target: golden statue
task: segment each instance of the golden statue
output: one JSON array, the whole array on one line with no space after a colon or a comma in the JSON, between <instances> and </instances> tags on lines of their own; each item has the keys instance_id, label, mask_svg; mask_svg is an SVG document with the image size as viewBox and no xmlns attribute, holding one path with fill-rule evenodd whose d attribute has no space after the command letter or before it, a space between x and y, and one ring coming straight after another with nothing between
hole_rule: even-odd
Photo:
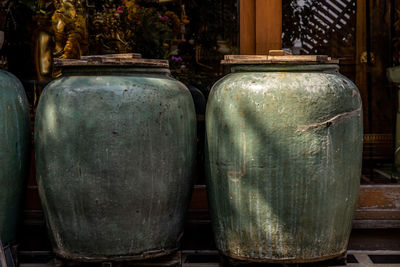
<instances>
[{"instance_id":1,"label":"golden statue","mask_svg":"<svg viewBox=\"0 0 400 267\"><path fill-rule=\"evenodd\" d=\"M88 48L88 36L86 20L80 0L59 0L56 6L57 8L51 18L52 24L52 30L54 34L55 49L53 53L54 57L59 58L76 59L87 52Z\"/></svg>"},{"instance_id":2,"label":"golden statue","mask_svg":"<svg viewBox=\"0 0 400 267\"><path fill-rule=\"evenodd\" d=\"M63 58L76 59L88 52L88 35L86 13L84 6L80 0L38 0L39 9L44 12L38 14L37 20L38 22L38 27L36 35L36 44L35 61L38 78L41 81L48 81L59 76L61 71L53 69L52 62L52 58ZM86 8L89 7L87 2L84 2Z\"/></svg>"}]
</instances>

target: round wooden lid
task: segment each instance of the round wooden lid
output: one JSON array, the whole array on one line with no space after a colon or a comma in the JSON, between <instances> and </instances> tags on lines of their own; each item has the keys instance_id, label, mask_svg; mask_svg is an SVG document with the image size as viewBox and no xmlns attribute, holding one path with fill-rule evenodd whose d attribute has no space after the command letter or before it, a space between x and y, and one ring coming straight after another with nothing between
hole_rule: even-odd
<instances>
[{"instance_id":1,"label":"round wooden lid","mask_svg":"<svg viewBox=\"0 0 400 267\"><path fill-rule=\"evenodd\" d=\"M268 55L226 55L220 64L233 65L239 65L250 64L254 65L259 64L283 64L290 65L313 64L339 64L339 60L330 58L326 55L291 55L291 54L281 50L271 50Z\"/></svg>"},{"instance_id":2,"label":"round wooden lid","mask_svg":"<svg viewBox=\"0 0 400 267\"><path fill-rule=\"evenodd\" d=\"M140 67L163 68L169 68L169 64L168 60L150 59L142 59L140 54L135 54L117 54L99 55L83 56L79 59L53 59L54 66L63 68L68 67L101 67L105 66L116 67Z\"/></svg>"}]
</instances>

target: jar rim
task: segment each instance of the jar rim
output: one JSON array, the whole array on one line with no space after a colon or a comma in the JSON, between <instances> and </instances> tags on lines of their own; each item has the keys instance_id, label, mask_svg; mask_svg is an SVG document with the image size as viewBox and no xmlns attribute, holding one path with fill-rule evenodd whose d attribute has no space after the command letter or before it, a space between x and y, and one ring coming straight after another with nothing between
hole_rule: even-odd
<instances>
[{"instance_id":1,"label":"jar rim","mask_svg":"<svg viewBox=\"0 0 400 267\"><path fill-rule=\"evenodd\" d=\"M231 65L231 72L338 72L340 68L338 64L305 64L301 65L297 64L295 65L273 64L267 64L263 65L257 64L243 64L239 65Z\"/></svg>"},{"instance_id":2,"label":"jar rim","mask_svg":"<svg viewBox=\"0 0 400 267\"><path fill-rule=\"evenodd\" d=\"M91 65L92 66L70 66L62 68L62 74L63 76L67 75L71 76L72 75L88 76L99 75L130 75L139 74L143 75L147 74L170 75L170 69L168 68L145 67L135 66L125 65L127 66L103 65L99 65L95 66Z\"/></svg>"}]
</instances>

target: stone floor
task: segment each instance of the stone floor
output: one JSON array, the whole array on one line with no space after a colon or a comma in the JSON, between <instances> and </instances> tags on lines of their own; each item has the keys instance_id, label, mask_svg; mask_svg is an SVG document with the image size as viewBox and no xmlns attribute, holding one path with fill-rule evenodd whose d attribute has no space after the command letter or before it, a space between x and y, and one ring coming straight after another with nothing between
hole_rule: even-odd
<instances>
[{"instance_id":1,"label":"stone floor","mask_svg":"<svg viewBox=\"0 0 400 267\"><path fill-rule=\"evenodd\" d=\"M66 265L59 262L55 265L49 248L45 251L32 251L22 247L20 249L20 267L44 267L63 266L112 267L197 267L223 267L220 264L220 258L216 250L210 225L206 224L200 226L198 225L186 227L186 233L182 241L182 251L173 255L157 261L150 262L115 264L105 262L105 263L79 265L71 263ZM396 266L400 266L400 229L353 229L348 246L347 266L351 267L362 266L374 266L378 267L388 266L392 267ZM298 265L303 267L318 266L345 266L337 261L332 263L318 264L306 264ZM283 266L281 265L242 265L234 264L233 267L266 266Z\"/></svg>"},{"instance_id":2,"label":"stone floor","mask_svg":"<svg viewBox=\"0 0 400 267\"><path fill-rule=\"evenodd\" d=\"M177 267L220 267L219 257L216 251L184 251L176 255L179 258L177 262L175 256L170 259L171 260L163 263L143 263L135 264L131 263L127 264L119 264L105 263L82 265L80 266L90 266L113 267L118 266L135 267L133 266L142 267L170 266ZM370 266L377 267L389 267L400 266L400 251L348 251L347 265L340 265L336 264L328 265L312 264L314 265L304 264L298 266L333 266L338 267L342 266L357 267L366 267ZM55 264L53 260L49 260L48 262L36 263L21 263L20 267L48 267L61 266ZM282 265L256 265L259 266L284 266ZM231 265L237 267L244 265ZM67 266L79 266L75 264ZM246 267L251 266L256 266L254 265L246 265ZM285 265L288 266L297 266L295 265Z\"/></svg>"}]
</instances>

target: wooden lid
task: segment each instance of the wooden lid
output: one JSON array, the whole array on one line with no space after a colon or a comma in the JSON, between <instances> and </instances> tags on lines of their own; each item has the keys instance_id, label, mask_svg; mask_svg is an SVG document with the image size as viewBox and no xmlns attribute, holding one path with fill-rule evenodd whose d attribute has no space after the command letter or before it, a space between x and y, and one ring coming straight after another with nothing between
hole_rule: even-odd
<instances>
[{"instance_id":1,"label":"wooden lid","mask_svg":"<svg viewBox=\"0 0 400 267\"><path fill-rule=\"evenodd\" d=\"M102 57L119 58L138 58L136 59L142 58L142 55L139 53L121 53L119 54L111 54L97 55L81 56L81 59L86 59L95 58L100 56Z\"/></svg>"},{"instance_id":2,"label":"wooden lid","mask_svg":"<svg viewBox=\"0 0 400 267\"><path fill-rule=\"evenodd\" d=\"M54 59L54 65L57 67L63 67L61 68L70 67L102 67L106 66L113 67L139 67L162 68L169 68L169 64L168 60L148 59L142 59L140 54L110 54L108 55L103 55L83 56L79 59Z\"/></svg>"},{"instance_id":3,"label":"wooden lid","mask_svg":"<svg viewBox=\"0 0 400 267\"><path fill-rule=\"evenodd\" d=\"M284 51L278 50L271 50L269 55L226 55L220 64L234 65L253 64L251 65L260 64L275 64L292 65L315 64L339 64L339 60L330 58L326 55L292 55Z\"/></svg>"}]
</instances>

